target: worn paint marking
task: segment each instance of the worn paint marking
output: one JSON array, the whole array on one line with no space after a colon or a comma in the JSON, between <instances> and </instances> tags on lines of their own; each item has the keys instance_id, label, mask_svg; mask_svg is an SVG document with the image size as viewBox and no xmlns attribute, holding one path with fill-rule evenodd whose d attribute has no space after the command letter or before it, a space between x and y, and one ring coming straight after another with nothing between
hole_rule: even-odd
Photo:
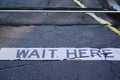
<instances>
[{"instance_id":1,"label":"worn paint marking","mask_svg":"<svg viewBox=\"0 0 120 80\"><path fill-rule=\"evenodd\" d=\"M99 17L94 13L85 13L89 15L101 24L103 25L107 25L105 26L107 27L114 32L120 36L120 30L119 30L113 26L113 24L108 21L103 19L100 17ZM82 8L88 8L81 2L79 1L81 0L72 0Z\"/></svg>"},{"instance_id":2,"label":"worn paint marking","mask_svg":"<svg viewBox=\"0 0 120 80\"><path fill-rule=\"evenodd\" d=\"M115 60L120 61L120 48L104 48L100 49L96 48L2 48L0 51L0 60L77 60L75 61L84 60Z\"/></svg>"}]
</instances>

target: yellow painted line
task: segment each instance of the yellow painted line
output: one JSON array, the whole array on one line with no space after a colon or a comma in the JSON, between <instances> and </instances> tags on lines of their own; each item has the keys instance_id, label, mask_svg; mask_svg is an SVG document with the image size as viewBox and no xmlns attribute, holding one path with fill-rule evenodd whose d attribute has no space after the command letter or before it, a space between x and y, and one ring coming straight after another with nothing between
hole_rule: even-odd
<instances>
[{"instance_id":1,"label":"yellow painted line","mask_svg":"<svg viewBox=\"0 0 120 80\"><path fill-rule=\"evenodd\" d=\"M83 3L78 0L73 0L74 2L78 4L81 8L87 8Z\"/></svg>"},{"instance_id":2,"label":"yellow painted line","mask_svg":"<svg viewBox=\"0 0 120 80\"><path fill-rule=\"evenodd\" d=\"M79 58L69 58L71 59L66 59L69 60L78 61L82 60Z\"/></svg>"},{"instance_id":3,"label":"yellow painted line","mask_svg":"<svg viewBox=\"0 0 120 80\"><path fill-rule=\"evenodd\" d=\"M108 21L103 19L100 17L99 17L94 13L85 13L89 15L101 24L103 25L107 25L105 26L107 27L114 32L120 36L120 30L116 29L118 28L113 27L113 24ZM88 8L81 2L79 1L81 0L72 0L82 8Z\"/></svg>"}]
</instances>

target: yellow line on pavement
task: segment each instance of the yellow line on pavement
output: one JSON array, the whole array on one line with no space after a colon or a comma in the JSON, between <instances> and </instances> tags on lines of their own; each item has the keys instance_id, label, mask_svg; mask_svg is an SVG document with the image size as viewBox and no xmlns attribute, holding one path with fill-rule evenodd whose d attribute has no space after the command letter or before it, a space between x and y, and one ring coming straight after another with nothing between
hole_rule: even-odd
<instances>
[{"instance_id":1,"label":"yellow line on pavement","mask_svg":"<svg viewBox=\"0 0 120 80\"><path fill-rule=\"evenodd\" d=\"M105 27L107 27L120 36L120 30L116 29L118 28L113 27L113 24L108 21L105 20L100 17L99 17L94 13L85 13L89 15L100 23L100 24L105 25L107 26ZM78 4L81 8L88 8L81 2L79 1L81 0L73 0L74 2Z\"/></svg>"},{"instance_id":2,"label":"yellow line on pavement","mask_svg":"<svg viewBox=\"0 0 120 80\"><path fill-rule=\"evenodd\" d=\"M79 58L69 58L71 59L66 59L69 60L78 61L82 60Z\"/></svg>"}]
</instances>

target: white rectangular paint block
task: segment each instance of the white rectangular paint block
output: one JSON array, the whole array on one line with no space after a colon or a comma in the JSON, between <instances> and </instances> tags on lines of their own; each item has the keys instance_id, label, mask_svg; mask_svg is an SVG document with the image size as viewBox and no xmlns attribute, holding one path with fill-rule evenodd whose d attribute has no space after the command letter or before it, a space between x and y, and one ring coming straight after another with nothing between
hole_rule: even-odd
<instances>
[{"instance_id":1,"label":"white rectangular paint block","mask_svg":"<svg viewBox=\"0 0 120 80\"><path fill-rule=\"evenodd\" d=\"M101 49L95 48L1 48L0 51L0 60L114 60L119 61L120 59L120 48L105 48Z\"/></svg>"}]
</instances>

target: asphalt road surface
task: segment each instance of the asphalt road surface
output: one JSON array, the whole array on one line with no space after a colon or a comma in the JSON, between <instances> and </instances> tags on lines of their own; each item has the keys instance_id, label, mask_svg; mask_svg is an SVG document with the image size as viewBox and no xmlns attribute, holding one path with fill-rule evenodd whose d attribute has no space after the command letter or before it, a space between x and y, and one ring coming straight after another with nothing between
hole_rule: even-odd
<instances>
[{"instance_id":1,"label":"asphalt road surface","mask_svg":"<svg viewBox=\"0 0 120 80\"><path fill-rule=\"evenodd\" d=\"M0 7L10 7L8 8L13 7L44 7L42 8L47 7L78 7L78 8L80 7L76 5L73 1L74 0L61 0L63 1L59 0L33 0L35 1L31 0L22 0L18 1L14 0L7 0L3 1L5 0L0 0ZM82 0L80 0L88 6L88 7L97 8L102 8L102 6L100 4L99 0L94 1L90 2L92 1Z\"/></svg>"},{"instance_id":2,"label":"asphalt road surface","mask_svg":"<svg viewBox=\"0 0 120 80\"><path fill-rule=\"evenodd\" d=\"M16 47L37 48L41 47L45 48L64 47L71 47L80 48L84 47L99 48L120 48L120 38L119 36L104 25L101 25L95 20L87 14L83 13L0 13L0 47ZM0 61L0 80L120 80L120 62L118 61ZM68 6L79 7L73 3L72 0L36 0L33 3L33 0L18 0L20 1L12 0L0 0L1 7L8 6L8 7L21 6L33 6L31 7L41 6L45 7L49 5L58 6L63 6L70 7ZM96 15L112 23L116 23L116 20L104 13L96 13ZM99 4L98 0L91 2L87 0L86 4L89 6L94 6L91 4ZM101 6L96 6L99 7Z\"/></svg>"}]
</instances>

